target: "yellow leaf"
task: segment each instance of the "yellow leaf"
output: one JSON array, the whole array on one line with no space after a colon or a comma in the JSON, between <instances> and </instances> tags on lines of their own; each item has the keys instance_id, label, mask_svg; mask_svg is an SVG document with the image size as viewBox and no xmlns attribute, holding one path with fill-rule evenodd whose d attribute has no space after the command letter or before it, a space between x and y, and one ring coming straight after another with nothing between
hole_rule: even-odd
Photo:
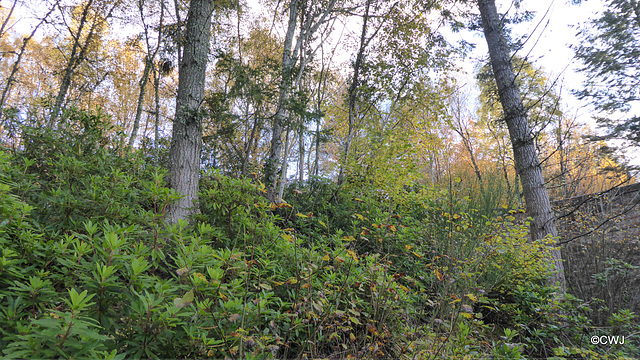
<instances>
[{"instance_id":1,"label":"yellow leaf","mask_svg":"<svg viewBox=\"0 0 640 360\"><path fill-rule=\"evenodd\" d=\"M411 245L407 244L406 246L405 244L405 248L406 250L410 250L414 247Z\"/></svg>"},{"instance_id":2,"label":"yellow leaf","mask_svg":"<svg viewBox=\"0 0 640 360\"><path fill-rule=\"evenodd\" d=\"M364 203L364 200L358 198L354 198L354 201L360 202Z\"/></svg>"},{"instance_id":3,"label":"yellow leaf","mask_svg":"<svg viewBox=\"0 0 640 360\"><path fill-rule=\"evenodd\" d=\"M357 264L358 262L358 257L356 253L352 250L347 250L347 256L351 257Z\"/></svg>"},{"instance_id":4,"label":"yellow leaf","mask_svg":"<svg viewBox=\"0 0 640 360\"><path fill-rule=\"evenodd\" d=\"M286 228L282 231L292 232L295 230L292 228Z\"/></svg>"},{"instance_id":5,"label":"yellow leaf","mask_svg":"<svg viewBox=\"0 0 640 360\"><path fill-rule=\"evenodd\" d=\"M297 213L296 216L303 218L308 218L308 216L304 214L300 213Z\"/></svg>"},{"instance_id":6,"label":"yellow leaf","mask_svg":"<svg viewBox=\"0 0 640 360\"><path fill-rule=\"evenodd\" d=\"M414 251L412 251L412 255L413 253L416 257L420 258L424 257L418 253Z\"/></svg>"},{"instance_id":7,"label":"yellow leaf","mask_svg":"<svg viewBox=\"0 0 640 360\"><path fill-rule=\"evenodd\" d=\"M444 280L443 276L438 269L434 269L434 273L439 281L443 281Z\"/></svg>"},{"instance_id":8,"label":"yellow leaf","mask_svg":"<svg viewBox=\"0 0 640 360\"><path fill-rule=\"evenodd\" d=\"M478 299L476 295L472 294L470 294L470 293L466 295L471 301L476 302L478 301Z\"/></svg>"},{"instance_id":9,"label":"yellow leaf","mask_svg":"<svg viewBox=\"0 0 640 360\"><path fill-rule=\"evenodd\" d=\"M297 283L299 281L295 278L291 278L287 280L287 284L292 285Z\"/></svg>"},{"instance_id":10,"label":"yellow leaf","mask_svg":"<svg viewBox=\"0 0 640 360\"><path fill-rule=\"evenodd\" d=\"M328 254L323 257L322 258L323 261L330 261L330 257Z\"/></svg>"},{"instance_id":11,"label":"yellow leaf","mask_svg":"<svg viewBox=\"0 0 640 360\"><path fill-rule=\"evenodd\" d=\"M356 338L354 334L352 333L350 333L350 340L354 342L356 341Z\"/></svg>"},{"instance_id":12,"label":"yellow leaf","mask_svg":"<svg viewBox=\"0 0 640 360\"><path fill-rule=\"evenodd\" d=\"M220 298L224 301L226 301L229 299L222 293L219 294Z\"/></svg>"},{"instance_id":13,"label":"yellow leaf","mask_svg":"<svg viewBox=\"0 0 640 360\"><path fill-rule=\"evenodd\" d=\"M293 242L293 237L291 235L285 234L281 234L281 237L284 239L289 242Z\"/></svg>"},{"instance_id":14,"label":"yellow leaf","mask_svg":"<svg viewBox=\"0 0 640 360\"><path fill-rule=\"evenodd\" d=\"M345 236L344 235L343 240L348 241L354 241L356 240L355 237L351 236Z\"/></svg>"},{"instance_id":15,"label":"yellow leaf","mask_svg":"<svg viewBox=\"0 0 640 360\"><path fill-rule=\"evenodd\" d=\"M372 226L378 229L382 226L378 224L372 224Z\"/></svg>"},{"instance_id":16,"label":"yellow leaf","mask_svg":"<svg viewBox=\"0 0 640 360\"><path fill-rule=\"evenodd\" d=\"M392 231L392 232L396 232L397 230L395 226L393 225L388 225L388 227L387 225L388 229Z\"/></svg>"},{"instance_id":17,"label":"yellow leaf","mask_svg":"<svg viewBox=\"0 0 640 360\"><path fill-rule=\"evenodd\" d=\"M326 228L327 228L326 224L322 221L319 220L319 224Z\"/></svg>"},{"instance_id":18,"label":"yellow leaf","mask_svg":"<svg viewBox=\"0 0 640 360\"><path fill-rule=\"evenodd\" d=\"M360 214L355 214L355 215L359 220L363 221L364 219L364 217Z\"/></svg>"},{"instance_id":19,"label":"yellow leaf","mask_svg":"<svg viewBox=\"0 0 640 360\"><path fill-rule=\"evenodd\" d=\"M454 220L460 219L461 217L462 216L458 214L454 214L453 217Z\"/></svg>"},{"instance_id":20,"label":"yellow leaf","mask_svg":"<svg viewBox=\"0 0 640 360\"><path fill-rule=\"evenodd\" d=\"M301 288L306 289L312 288L310 287L312 286L308 283L306 283L302 285Z\"/></svg>"},{"instance_id":21,"label":"yellow leaf","mask_svg":"<svg viewBox=\"0 0 640 360\"><path fill-rule=\"evenodd\" d=\"M461 311L460 315L468 319L473 319L473 314L462 312Z\"/></svg>"},{"instance_id":22,"label":"yellow leaf","mask_svg":"<svg viewBox=\"0 0 640 360\"><path fill-rule=\"evenodd\" d=\"M293 206L285 202L280 202L282 203L277 204L277 208L293 208Z\"/></svg>"}]
</instances>

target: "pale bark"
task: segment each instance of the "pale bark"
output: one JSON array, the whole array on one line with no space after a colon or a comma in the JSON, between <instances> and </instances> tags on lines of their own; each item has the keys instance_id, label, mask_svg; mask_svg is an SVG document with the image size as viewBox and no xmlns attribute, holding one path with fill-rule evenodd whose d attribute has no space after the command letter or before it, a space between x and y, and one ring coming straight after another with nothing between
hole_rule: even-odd
<instances>
[{"instance_id":1,"label":"pale bark","mask_svg":"<svg viewBox=\"0 0 640 360\"><path fill-rule=\"evenodd\" d=\"M164 17L164 2L161 0L161 10L158 31L158 39L155 49L152 50L150 45L148 27L144 21L144 12L143 1L138 1L138 5L141 19L144 29L147 52L145 59L145 65L142 76L139 82L139 94L132 132L131 133L128 148L131 149L136 139L140 121L142 114L147 85L149 80L150 72L154 69L154 61L160 49L162 36Z\"/></svg>"},{"instance_id":2,"label":"pale bark","mask_svg":"<svg viewBox=\"0 0 640 360\"><path fill-rule=\"evenodd\" d=\"M364 57L364 52L367 45L366 36L368 27L370 4L370 0L367 0L365 13L363 17L363 22L360 39L360 43L353 68L354 70L350 86L348 90L348 133L346 137L342 163L341 163L337 181L340 186L344 180L344 173L350 152L355 130L356 106L357 95L356 93L359 83L359 76Z\"/></svg>"},{"instance_id":3,"label":"pale bark","mask_svg":"<svg viewBox=\"0 0 640 360\"><path fill-rule=\"evenodd\" d=\"M119 4L119 1L115 1L104 17L93 16L91 20L91 8L93 4L93 0L88 0L83 6L82 15L78 22L78 27L75 33L69 28L73 43L71 51L68 57L67 63L63 72L63 76L47 126L51 128L59 117L61 108L63 104L72 81L73 76L78 67L86 60L87 52L98 27L104 24L111 16L113 12ZM82 38L84 30L90 20L92 21L85 40L82 43Z\"/></svg>"},{"instance_id":4,"label":"pale bark","mask_svg":"<svg viewBox=\"0 0 640 360\"><path fill-rule=\"evenodd\" d=\"M198 198L200 161L202 141L202 123L201 106L204 96L205 77L209 51L211 33L210 29L214 0L192 0L188 11L182 59L179 69L179 79L176 106L176 113L173 128L172 142L169 154L169 174L171 187L184 197L170 206L167 215L167 221L175 224L178 220L187 219L196 212L195 207Z\"/></svg>"},{"instance_id":5,"label":"pale bark","mask_svg":"<svg viewBox=\"0 0 640 360\"><path fill-rule=\"evenodd\" d=\"M5 103L9 97L13 85L16 81L16 76L19 70L21 61L29 42L35 35L40 26L46 21L53 12L57 6L57 1L41 20L34 27L28 37L24 38L16 59L12 66L11 71L7 79L5 87L0 98L0 126L2 126L4 122L4 109ZM2 27L0 34L4 31L5 23ZM13 6L9 14L10 15L13 11ZM8 22L9 17L8 15L7 20ZM13 5L15 6L15 1Z\"/></svg>"},{"instance_id":6,"label":"pale bark","mask_svg":"<svg viewBox=\"0 0 640 360\"><path fill-rule=\"evenodd\" d=\"M274 198L278 178L276 169L282 152L282 137L283 125L286 120L286 104L290 97L292 69L295 63L295 59L292 53L293 43L297 23L299 0L292 0L289 7L289 17L283 52L280 90L278 102L278 109L275 115L274 120L271 143L267 160L265 166L265 182L271 191L270 198Z\"/></svg>"},{"instance_id":7,"label":"pale bark","mask_svg":"<svg viewBox=\"0 0 640 360\"><path fill-rule=\"evenodd\" d=\"M526 112L521 99L512 66L501 21L496 9L495 0L477 0L482 19L482 24L490 55L492 67L511 140L516 168L521 180L527 211L533 220L530 227L530 234L533 241L542 239L549 235L556 238L557 234L554 215L551 208L543 177L542 171L534 143L534 139L526 117ZM555 271L549 282L559 286L562 291L566 293L566 284L561 253L559 249L553 249L551 252L552 258L548 260L553 264Z\"/></svg>"},{"instance_id":8,"label":"pale bark","mask_svg":"<svg viewBox=\"0 0 640 360\"><path fill-rule=\"evenodd\" d=\"M289 16L283 51L282 74L278 104L278 109L275 115L269 154L264 167L265 183L268 187L270 200L276 199L278 182L277 169L282 153L282 133L288 115L287 104L296 84L300 82L305 67L312 58L314 51L299 64L295 83L293 71L294 67L299 60L299 56L307 42L318 30L320 26L326 22L329 14L333 12L337 0L331 0L319 14L306 13L302 20L299 36L295 36L298 19L300 16L301 6L309 4L300 0L291 0L289 7Z\"/></svg>"}]
</instances>

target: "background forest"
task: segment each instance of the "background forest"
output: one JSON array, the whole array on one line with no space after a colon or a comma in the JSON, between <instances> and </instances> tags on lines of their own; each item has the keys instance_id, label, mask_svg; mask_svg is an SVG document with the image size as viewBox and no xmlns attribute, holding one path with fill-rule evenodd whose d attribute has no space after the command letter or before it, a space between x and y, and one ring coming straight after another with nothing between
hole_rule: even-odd
<instances>
[{"instance_id":1,"label":"background forest","mask_svg":"<svg viewBox=\"0 0 640 360\"><path fill-rule=\"evenodd\" d=\"M0 10L0 240L0 350L6 358L182 358L515 358L611 358L640 356L640 270L640 252L636 235L611 237L606 227L621 215L600 210L595 226L576 207L569 210L577 236L570 239L532 235L536 222L514 154L509 109L503 102L500 75L489 55L475 65L474 84L468 84L461 69L474 45L450 40L453 32L489 32L484 9L495 1L267 0L252 2L224 0L50 0L38 2L2 0ZM618 150L638 146L638 118L632 110L639 97L640 5L636 1L608 0L602 13L578 30L573 49L589 79L574 95L591 103L599 131L565 114L558 81L519 50L530 39L512 34L509 26L533 19L519 0L503 6L499 25L521 100L526 127L550 201L575 198L635 183L635 168ZM548 282L559 270L551 261L562 244L563 284ZM626 336L620 344L593 344L591 336Z\"/></svg>"}]
</instances>

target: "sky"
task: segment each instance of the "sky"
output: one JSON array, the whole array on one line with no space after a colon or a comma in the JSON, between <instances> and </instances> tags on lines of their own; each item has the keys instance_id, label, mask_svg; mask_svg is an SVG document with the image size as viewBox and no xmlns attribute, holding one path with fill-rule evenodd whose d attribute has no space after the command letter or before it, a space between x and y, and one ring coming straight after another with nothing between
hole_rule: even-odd
<instances>
[{"instance_id":1,"label":"sky","mask_svg":"<svg viewBox=\"0 0 640 360\"><path fill-rule=\"evenodd\" d=\"M538 67L542 67L551 81L558 79L558 86L561 86L561 95L565 108L563 109L568 116L581 118L584 122L589 122L591 112L585 101L580 101L570 94L570 90L580 88L585 78L578 70L581 64L575 59L573 51L569 46L578 43L576 36L577 30L575 26L583 24L590 18L596 17L597 13L604 8L603 1L599 0L589 0L580 5L570 5L568 0L525 0L522 5L524 9L535 11L536 15L533 20L513 26L514 35L532 35L517 55L526 56ZM469 81L473 81L473 63L487 57L488 52L485 40L480 32L460 34L459 37L477 45L470 57L472 61L465 62L463 68L470 76ZM497 0L498 10L504 12L510 6L511 0Z\"/></svg>"},{"instance_id":2,"label":"sky","mask_svg":"<svg viewBox=\"0 0 640 360\"><path fill-rule=\"evenodd\" d=\"M533 34L517 55L525 56L537 66L542 68L552 82L557 80L557 88L560 92L563 112L568 117L589 125L596 132L598 127L593 119L594 111L587 101L578 99L570 92L581 88L586 76L577 70L582 66L581 62L574 58L574 53L569 45L577 45L579 40L576 35L578 31L577 27L586 24L592 19L597 18L605 8L605 2L601 0L587 0L578 5L572 5L570 0L523 0L522 8L537 12L534 20L516 25L512 28L514 35L522 35ZM466 79L470 84L474 84L473 71L473 66L480 60L487 57L488 51L483 34L477 32L457 35L461 38L477 45L470 55L471 61L463 62L463 67L466 72ZM640 165L640 155L631 150L625 154L634 165ZM496 0L499 12L503 12L509 8L512 0ZM640 106L633 106L631 112L640 113Z\"/></svg>"}]
</instances>

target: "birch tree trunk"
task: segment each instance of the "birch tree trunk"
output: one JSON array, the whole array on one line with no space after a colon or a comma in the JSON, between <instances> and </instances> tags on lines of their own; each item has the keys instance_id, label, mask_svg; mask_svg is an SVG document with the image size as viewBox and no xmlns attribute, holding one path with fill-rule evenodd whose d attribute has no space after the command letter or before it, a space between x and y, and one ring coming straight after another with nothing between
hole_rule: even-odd
<instances>
[{"instance_id":1,"label":"birch tree trunk","mask_svg":"<svg viewBox=\"0 0 640 360\"><path fill-rule=\"evenodd\" d=\"M275 115L272 132L272 136L269 153L265 166L265 183L269 187L270 191L269 197L273 199L275 196L278 178L277 173L277 166L282 153L282 138L283 124L286 120L286 105L290 97L292 81L292 72L295 61L292 52L293 42L297 23L299 0L292 0L289 9L289 15L287 31L284 42L282 65L282 76L278 104L278 109Z\"/></svg>"},{"instance_id":2,"label":"birch tree trunk","mask_svg":"<svg viewBox=\"0 0 640 360\"><path fill-rule=\"evenodd\" d=\"M527 212L533 219L530 228L531 240L539 240L548 235L556 238L557 232L554 216L545 186L541 168L532 133L527 121L526 113L515 78L503 30L503 25L497 13L495 0L478 0L477 4L482 18L482 24L490 55L491 62L513 149L515 163L517 172L521 179ZM549 261L554 265L555 271L549 280L551 284L559 286L563 293L566 292L566 284L561 253L560 249L553 249Z\"/></svg>"},{"instance_id":3,"label":"birch tree trunk","mask_svg":"<svg viewBox=\"0 0 640 360\"><path fill-rule=\"evenodd\" d=\"M184 197L168 208L167 219L168 223L175 223L179 220L186 219L197 211L193 208L198 198L200 161L202 138L202 118L200 109L204 96L205 77L209 51L211 33L210 29L214 0L192 0L188 11L182 59L179 69L179 79L172 139L169 155L169 173L170 183L173 189Z\"/></svg>"},{"instance_id":4,"label":"birch tree trunk","mask_svg":"<svg viewBox=\"0 0 640 360\"><path fill-rule=\"evenodd\" d=\"M370 1L367 0L365 13L363 19L363 23L361 32L360 43L354 66L354 72L352 78L351 84L348 90L348 132L345 144L342 163L339 172L337 181L338 185L342 184L344 180L344 172L350 151L355 129L355 123L356 111L355 107L356 103L356 93L359 83L359 76L364 56L365 47L367 46L366 39L367 29L369 17Z\"/></svg>"},{"instance_id":5,"label":"birch tree trunk","mask_svg":"<svg viewBox=\"0 0 640 360\"><path fill-rule=\"evenodd\" d=\"M158 28L158 39L155 49L151 49L149 38L148 27L144 20L144 11L143 2L139 0L138 4L140 15L144 30L147 52L145 59L145 65L142 76L139 82L139 94L133 127L128 145L130 151L136 139L143 110L145 96L151 70L155 72L155 59L160 49L164 24L164 2L160 1L161 10Z\"/></svg>"}]
</instances>

